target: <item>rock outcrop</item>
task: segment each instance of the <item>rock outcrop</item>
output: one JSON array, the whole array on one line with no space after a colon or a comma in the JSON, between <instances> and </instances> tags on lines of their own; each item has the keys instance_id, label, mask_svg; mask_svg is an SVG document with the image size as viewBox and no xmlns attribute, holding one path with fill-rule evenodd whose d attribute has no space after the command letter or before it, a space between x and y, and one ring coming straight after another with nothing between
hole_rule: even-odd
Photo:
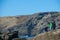
<instances>
[{"instance_id":1,"label":"rock outcrop","mask_svg":"<svg viewBox=\"0 0 60 40\"><path fill-rule=\"evenodd\" d=\"M54 19L56 23L56 29L59 29L60 27L60 12L41 12L43 13L38 13L30 15L22 16L16 16L4 17L0 17L0 32L4 33L7 32L19 31L20 36L21 35L25 35L34 36L41 33L41 30L49 26L48 23L49 22L53 20ZM44 30L43 32L45 32ZM49 28L48 29L49 31Z\"/></svg>"}]
</instances>

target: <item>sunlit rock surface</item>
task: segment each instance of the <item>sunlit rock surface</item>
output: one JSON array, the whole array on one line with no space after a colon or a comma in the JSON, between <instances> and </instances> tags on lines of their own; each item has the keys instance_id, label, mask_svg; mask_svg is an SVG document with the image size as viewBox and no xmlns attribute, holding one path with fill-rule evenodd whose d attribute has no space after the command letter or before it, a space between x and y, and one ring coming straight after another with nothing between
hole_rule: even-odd
<instances>
[{"instance_id":1,"label":"sunlit rock surface","mask_svg":"<svg viewBox=\"0 0 60 40\"><path fill-rule=\"evenodd\" d=\"M44 28L49 26L48 23L48 22L53 20L54 19L56 23L56 29L59 29L60 27L60 12L43 12L39 13L36 13L31 15L17 16L10 16L4 17L0 17L0 32L4 33L7 32L12 32L16 30L19 31L19 35L23 36L26 35L30 36L34 36L41 33L41 30L44 29ZM48 28L48 30L49 30L49 29ZM45 31L44 30L44 32L45 32Z\"/></svg>"}]
</instances>

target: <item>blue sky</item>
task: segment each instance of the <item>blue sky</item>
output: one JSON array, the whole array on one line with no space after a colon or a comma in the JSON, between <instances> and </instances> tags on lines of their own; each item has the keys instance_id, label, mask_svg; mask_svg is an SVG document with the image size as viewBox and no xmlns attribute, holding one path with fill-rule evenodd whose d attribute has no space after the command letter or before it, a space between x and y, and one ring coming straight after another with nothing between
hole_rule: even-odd
<instances>
[{"instance_id":1,"label":"blue sky","mask_svg":"<svg viewBox=\"0 0 60 40\"><path fill-rule=\"evenodd\" d=\"M39 12L43 12L56 11L60 12L60 0L0 0L0 16L8 16L21 15L27 15Z\"/></svg>"}]
</instances>

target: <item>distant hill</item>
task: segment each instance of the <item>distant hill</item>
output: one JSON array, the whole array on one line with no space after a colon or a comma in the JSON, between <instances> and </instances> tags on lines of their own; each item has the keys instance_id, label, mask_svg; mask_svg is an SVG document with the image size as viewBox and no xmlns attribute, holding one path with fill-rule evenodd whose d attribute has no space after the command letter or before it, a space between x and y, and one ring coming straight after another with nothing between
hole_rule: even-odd
<instances>
[{"instance_id":1,"label":"distant hill","mask_svg":"<svg viewBox=\"0 0 60 40\"><path fill-rule=\"evenodd\" d=\"M42 29L49 26L48 23L48 22L53 20L54 19L56 23L56 27L57 25L56 29L59 29L60 27L60 12L43 12L39 13L36 13L31 15L17 16L10 16L4 17L0 17L0 32L12 32L17 30L18 32L19 30L20 35L25 35L34 36L38 34L40 34ZM45 31L44 30L44 32L45 32Z\"/></svg>"}]
</instances>

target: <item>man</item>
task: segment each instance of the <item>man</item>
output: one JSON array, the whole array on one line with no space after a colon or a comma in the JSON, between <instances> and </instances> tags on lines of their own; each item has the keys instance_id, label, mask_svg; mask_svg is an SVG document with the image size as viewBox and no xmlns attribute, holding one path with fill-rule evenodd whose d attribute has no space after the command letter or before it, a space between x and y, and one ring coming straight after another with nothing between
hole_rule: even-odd
<instances>
[{"instance_id":1,"label":"man","mask_svg":"<svg viewBox=\"0 0 60 40\"><path fill-rule=\"evenodd\" d=\"M56 26L56 24L54 20L53 21L49 23L49 26L50 30L55 30Z\"/></svg>"}]
</instances>

